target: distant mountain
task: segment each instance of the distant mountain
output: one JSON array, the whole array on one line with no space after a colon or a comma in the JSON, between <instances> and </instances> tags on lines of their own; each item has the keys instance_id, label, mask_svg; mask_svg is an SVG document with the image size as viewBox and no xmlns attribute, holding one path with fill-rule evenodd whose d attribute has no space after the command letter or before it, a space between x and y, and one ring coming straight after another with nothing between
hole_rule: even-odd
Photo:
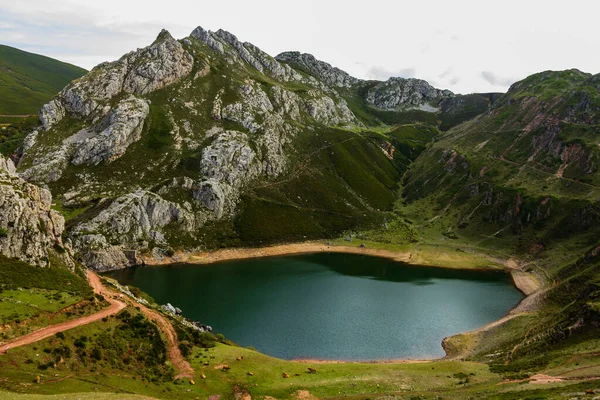
<instances>
[{"instance_id":1,"label":"distant mountain","mask_svg":"<svg viewBox=\"0 0 600 400\"><path fill-rule=\"evenodd\" d=\"M0 115L7 114L35 114L43 104L50 100L54 95L70 82L86 74L87 70L47 57L30 53L8 46L0 45Z\"/></svg>"}]
</instances>

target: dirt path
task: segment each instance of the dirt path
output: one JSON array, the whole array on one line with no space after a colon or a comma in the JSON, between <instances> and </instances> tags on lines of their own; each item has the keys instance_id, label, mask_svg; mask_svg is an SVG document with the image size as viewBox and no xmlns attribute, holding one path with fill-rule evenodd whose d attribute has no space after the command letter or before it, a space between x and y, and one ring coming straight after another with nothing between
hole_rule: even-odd
<instances>
[{"instance_id":1,"label":"dirt path","mask_svg":"<svg viewBox=\"0 0 600 400\"><path fill-rule=\"evenodd\" d=\"M33 343L45 339L58 333L97 321L101 319L117 313L126 307L126 303L106 295L105 298L110 304L110 306L94 314L77 319L54 325L43 328L21 337L11 342L2 345L0 349L0 354L4 354L9 349ZM89 272L88 277L89 282L95 293L101 294L104 289L97 275Z\"/></svg>"},{"instance_id":2,"label":"dirt path","mask_svg":"<svg viewBox=\"0 0 600 400\"><path fill-rule=\"evenodd\" d=\"M183 378L192 378L194 375L194 371L190 364L185 360L179 348L176 331L168 320L161 314L137 302L129 297L123 298L134 307L138 307L143 314L157 325L159 329L165 336L168 355L171 362L178 373L175 377L176 379ZM119 298L123 295L103 286L98 276L89 270L88 277L93 277L89 280L92 286L99 285L98 288L105 294Z\"/></svg>"},{"instance_id":3,"label":"dirt path","mask_svg":"<svg viewBox=\"0 0 600 400\"><path fill-rule=\"evenodd\" d=\"M176 332L172 325L164 316L157 312L148 308L147 307L132 300L130 300L135 306L140 308L140 310L145 316L156 324L166 337L169 358L175 369L180 372L175 377L175 379L186 378L192 378L194 375L194 371L190 364L185 360L179 348Z\"/></svg>"},{"instance_id":4,"label":"dirt path","mask_svg":"<svg viewBox=\"0 0 600 400\"><path fill-rule=\"evenodd\" d=\"M178 372L177 378L194 377L194 371L190 364L185 360L178 346L177 335L172 325L165 317L128 297L124 298L122 294L111 290L105 287L102 283L99 277L95 273L88 271L88 280L95 293L103 295L106 300L110 303L109 307L91 315L63 323L50 326L36 331L1 346L0 350L0 354L4 354L9 349L33 343L45 339L58 333L97 321L108 316L113 315L124 309L127 305L123 300L128 302L135 307L139 307L140 311L149 319L155 323L164 334L166 338L169 358Z\"/></svg>"}]
</instances>

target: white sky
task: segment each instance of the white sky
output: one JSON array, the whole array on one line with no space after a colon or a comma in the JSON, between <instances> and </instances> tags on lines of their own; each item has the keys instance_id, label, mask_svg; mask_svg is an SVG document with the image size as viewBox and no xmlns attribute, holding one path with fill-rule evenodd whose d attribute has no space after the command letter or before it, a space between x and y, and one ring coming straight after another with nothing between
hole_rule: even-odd
<instances>
[{"instance_id":1,"label":"white sky","mask_svg":"<svg viewBox=\"0 0 600 400\"><path fill-rule=\"evenodd\" d=\"M421 0L405 1L307 0L291 2L282 0L163 0L159 1L117 0L86 1L82 0L0 0L0 43L60 59L90 69L99 62L117 59L126 52L149 45L163 27L177 38L184 38L198 25L210 30L225 29L236 35L240 40L251 42L273 56L288 49L307 52L359 78L386 79L391 76L416 77L425 79L438 88L446 88L458 93L505 91L511 83L539 71L575 68L592 73L600 73L600 3L596 0L505 0L492 2L484 0Z\"/></svg>"}]
</instances>

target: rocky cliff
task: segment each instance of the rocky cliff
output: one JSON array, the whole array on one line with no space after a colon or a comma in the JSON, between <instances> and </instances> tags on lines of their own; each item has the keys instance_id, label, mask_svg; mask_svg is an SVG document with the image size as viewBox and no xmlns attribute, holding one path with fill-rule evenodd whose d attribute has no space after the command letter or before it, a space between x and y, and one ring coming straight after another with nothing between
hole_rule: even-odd
<instances>
[{"instance_id":1,"label":"rocky cliff","mask_svg":"<svg viewBox=\"0 0 600 400\"><path fill-rule=\"evenodd\" d=\"M331 87L342 87L349 88L353 85L360 82L360 80L351 76L347 73L323 61L316 59L313 55L294 51L289 52L283 52L276 56L275 59L282 62L290 65L295 68L297 68L301 71L305 71Z\"/></svg>"},{"instance_id":2,"label":"rocky cliff","mask_svg":"<svg viewBox=\"0 0 600 400\"><path fill-rule=\"evenodd\" d=\"M70 265L68 255L59 255L65 253L61 236L64 230L64 218L57 212L51 209L52 195L47 189L43 189L29 183L18 177L13 162L0 156L0 254L9 257L14 257L32 264L46 266L50 264L50 253L63 259Z\"/></svg>"},{"instance_id":3,"label":"rocky cliff","mask_svg":"<svg viewBox=\"0 0 600 400\"><path fill-rule=\"evenodd\" d=\"M434 112L440 111L439 105L442 100L454 97L452 91L436 89L427 82L423 80L411 78L407 79L403 78L393 77L384 82L378 83L368 89L366 100L371 104L377 107L385 109L392 109L396 108L407 109L418 109L423 111Z\"/></svg>"}]
</instances>

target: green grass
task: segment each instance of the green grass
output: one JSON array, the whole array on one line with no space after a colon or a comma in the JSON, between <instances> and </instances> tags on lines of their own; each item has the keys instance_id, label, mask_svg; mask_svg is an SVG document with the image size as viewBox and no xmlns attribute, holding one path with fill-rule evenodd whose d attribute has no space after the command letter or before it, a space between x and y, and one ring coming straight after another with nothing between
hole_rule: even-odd
<instances>
[{"instance_id":1,"label":"green grass","mask_svg":"<svg viewBox=\"0 0 600 400\"><path fill-rule=\"evenodd\" d=\"M118 399L127 400L147 400L148 396L143 396L126 394L102 393L74 393L66 394L44 395L20 394L5 391L1 391L0 396L2 399L9 400L71 400L75 399L86 400L114 400Z\"/></svg>"},{"instance_id":2,"label":"green grass","mask_svg":"<svg viewBox=\"0 0 600 400\"><path fill-rule=\"evenodd\" d=\"M139 361L125 366L119 361L113 366L111 353L101 348L99 360L91 357L91 349L107 337L122 336L118 318L110 318L105 322L99 322L67 332L64 339L52 338L31 346L15 349L0 360L0 387L9 393L13 391L35 395L43 394L52 395L49 399L59 399L67 393L97 395L99 399L126 398L134 394L150 396L161 399L193 399L219 395L224 399L233 399L245 392L255 398L270 396L279 399L297 398L299 394L309 395L315 398L386 398L391 395L408 398L432 399L442 397L446 399L487 398L560 398L566 393L594 387L594 382L545 385L525 385L517 383L498 384L504 379L501 374L491 372L486 364L478 362L452 361L441 360L427 363L403 364L343 363L323 364L290 362L273 358L248 349L222 344L212 348L194 347L189 357L195 371L194 386L188 380L170 381L146 379L138 368L142 366ZM38 366L51 364L57 359L56 365L40 371ZM72 345L77 339L86 346L80 347ZM317 368L317 373L309 373L308 367ZM41 378L40 383L33 383L38 374ZM221 365L228 365L231 369L223 371ZM594 364L592 359L585 366ZM283 378L284 372L291 377ZM86 342L79 340L85 336Z\"/></svg>"},{"instance_id":3,"label":"green grass","mask_svg":"<svg viewBox=\"0 0 600 400\"><path fill-rule=\"evenodd\" d=\"M273 182L252 184L250 193L243 198L240 213L235 219L234 226L243 244L263 244L286 241L338 236L344 230L381 223L385 213L391 209L395 200L396 183L400 177L401 169L385 155L378 142L367 133L363 134L334 129L320 129L317 135L299 136L295 145L299 152L297 158L291 161L297 168Z\"/></svg>"},{"instance_id":4,"label":"green grass","mask_svg":"<svg viewBox=\"0 0 600 400\"><path fill-rule=\"evenodd\" d=\"M38 316L43 313L54 313L64 308L72 305L81 300L81 297L76 295L65 292L54 290L52 291L40 289L20 289L16 290L4 290L0 291L0 323L5 323L33 318Z\"/></svg>"},{"instance_id":5,"label":"green grass","mask_svg":"<svg viewBox=\"0 0 600 400\"><path fill-rule=\"evenodd\" d=\"M23 141L29 132L38 125L39 121L37 116L24 118L6 118L7 122L5 123L0 123L0 154L7 156L15 154L22 145Z\"/></svg>"},{"instance_id":6,"label":"green grass","mask_svg":"<svg viewBox=\"0 0 600 400\"><path fill-rule=\"evenodd\" d=\"M0 114L36 114L40 107L49 100L69 82L82 76L86 73L84 69L46 57L30 53L7 46L0 45Z\"/></svg>"},{"instance_id":7,"label":"green grass","mask_svg":"<svg viewBox=\"0 0 600 400\"><path fill-rule=\"evenodd\" d=\"M70 292L82 296L88 296L92 292L85 279L75 274L61 266L53 266L46 268L42 268L36 267L15 259L11 259L0 255L0 282L5 290L20 288L27 289L32 288Z\"/></svg>"}]
</instances>

